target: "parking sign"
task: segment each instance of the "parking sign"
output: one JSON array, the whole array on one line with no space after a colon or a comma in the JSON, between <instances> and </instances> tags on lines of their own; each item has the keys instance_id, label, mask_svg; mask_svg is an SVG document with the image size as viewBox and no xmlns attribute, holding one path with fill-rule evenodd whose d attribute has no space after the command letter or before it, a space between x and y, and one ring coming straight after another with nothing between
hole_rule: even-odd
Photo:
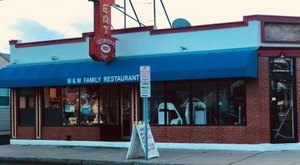
<instances>
[{"instance_id":1,"label":"parking sign","mask_svg":"<svg viewBox=\"0 0 300 165\"><path fill-rule=\"evenodd\" d=\"M151 82L150 84L151 79L150 66L140 66L140 96L143 97L151 97Z\"/></svg>"}]
</instances>

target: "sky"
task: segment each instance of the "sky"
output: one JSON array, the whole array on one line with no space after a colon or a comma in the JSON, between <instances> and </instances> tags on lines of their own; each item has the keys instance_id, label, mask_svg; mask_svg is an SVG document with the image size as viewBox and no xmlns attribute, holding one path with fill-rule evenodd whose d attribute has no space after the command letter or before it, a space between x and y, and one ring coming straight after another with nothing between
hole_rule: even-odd
<instances>
[{"instance_id":1,"label":"sky","mask_svg":"<svg viewBox=\"0 0 300 165\"><path fill-rule=\"evenodd\" d=\"M9 46L9 40L17 39L22 41L22 43L59 39L80 37L84 32L93 32L93 3L86 0L0 0L0 52L5 53L10 53ZM259 14L268 15L295 16L300 17L300 0L207 0L163 0L166 9L171 22L178 18L183 18L189 21L193 26L200 25L241 21L243 16ZM153 13L153 0L131 0L132 3L141 22L148 26L152 26L154 18ZM160 29L170 27L166 18L159 0L156 0L157 22L157 28ZM112 25L114 29L119 29L124 28L123 14L115 9L112 9ZM127 18L127 27L139 27L137 23L129 18ZM134 17L129 1L127 0L127 11L129 15ZM124 0L115 0L117 5L124 6Z\"/></svg>"}]
</instances>

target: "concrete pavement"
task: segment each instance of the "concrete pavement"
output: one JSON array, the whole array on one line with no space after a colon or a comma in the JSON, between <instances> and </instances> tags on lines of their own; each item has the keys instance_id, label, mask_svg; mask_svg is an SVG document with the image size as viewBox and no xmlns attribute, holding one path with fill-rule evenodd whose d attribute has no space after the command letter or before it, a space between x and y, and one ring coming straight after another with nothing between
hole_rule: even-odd
<instances>
[{"instance_id":1,"label":"concrete pavement","mask_svg":"<svg viewBox=\"0 0 300 165\"><path fill-rule=\"evenodd\" d=\"M127 148L114 148L92 147L79 147L57 146L45 146L23 145L0 145L0 162L11 162L15 161L28 162L38 164L52 163L57 164L82 164L86 165L99 164L117 164L140 165L165 165L169 164L176 165L181 165L186 164L190 165L194 164L203 165L296 165L300 164L300 150L294 151L255 152L243 151L227 151L205 150L192 150L170 149L158 149L160 156L149 160L144 160L144 158L139 158L126 160Z\"/></svg>"}]
</instances>

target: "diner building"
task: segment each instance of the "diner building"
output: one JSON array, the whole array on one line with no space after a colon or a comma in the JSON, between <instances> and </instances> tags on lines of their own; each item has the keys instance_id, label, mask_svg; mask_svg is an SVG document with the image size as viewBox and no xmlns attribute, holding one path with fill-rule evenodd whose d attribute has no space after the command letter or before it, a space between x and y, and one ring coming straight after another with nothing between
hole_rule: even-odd
<instances>
[{"instance_id":1,"label":"diner building","mask_svg":"<svg viewBox=\"0 0 300 165\"><path fill-rule=\"evenodd\" d=\"M71 141L82 142L114 142L129 141L133 122L142 120L142 100L140 96L140 77L139 72L140 66L151 66L151 95L148 99L149 103L148 108L150 126L156 143L173 144L246 144L299 143L300 123L298 119L300 115L300 66L300 17L254 15L244 17L243 21L226 23L155 30L153 27L143 27L112 30L112 35L116 40L116 58L109 62L94 61L89 55L89 42L95 33L84 33L80 38L69 38L65 39L24 43L18 40L10 40L10 65L0 70L0 88L10 88L11 122L11 142L16 143L27 140L33 142L67 142Z\"/></svg>"}]
</instances>

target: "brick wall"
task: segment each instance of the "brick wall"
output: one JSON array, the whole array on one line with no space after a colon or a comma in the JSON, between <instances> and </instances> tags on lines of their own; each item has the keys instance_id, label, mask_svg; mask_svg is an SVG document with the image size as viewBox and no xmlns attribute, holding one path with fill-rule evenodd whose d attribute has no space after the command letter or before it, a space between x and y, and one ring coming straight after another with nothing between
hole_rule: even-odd
<instances>
[{"instance_id":1,"label":"brick wall","mask_svg":"<svg viewBox=\"0 0 300 165\"><path fill-rule=\"evenodd\" d=\"M35 139L35 127L18 127L17 130L17 139Z\"/></svg>"},{"instance_id":2,"label":"brick wall","mask_svg":"<svg viewBox=\"0 0 300 165\"><path fill-rule=\"evenodd\" d=\"M47 140L90 140L92 141L99 140L100 136L99 127L43 127L42 132L42 139Z\"/></svg>"}]
</instances>

